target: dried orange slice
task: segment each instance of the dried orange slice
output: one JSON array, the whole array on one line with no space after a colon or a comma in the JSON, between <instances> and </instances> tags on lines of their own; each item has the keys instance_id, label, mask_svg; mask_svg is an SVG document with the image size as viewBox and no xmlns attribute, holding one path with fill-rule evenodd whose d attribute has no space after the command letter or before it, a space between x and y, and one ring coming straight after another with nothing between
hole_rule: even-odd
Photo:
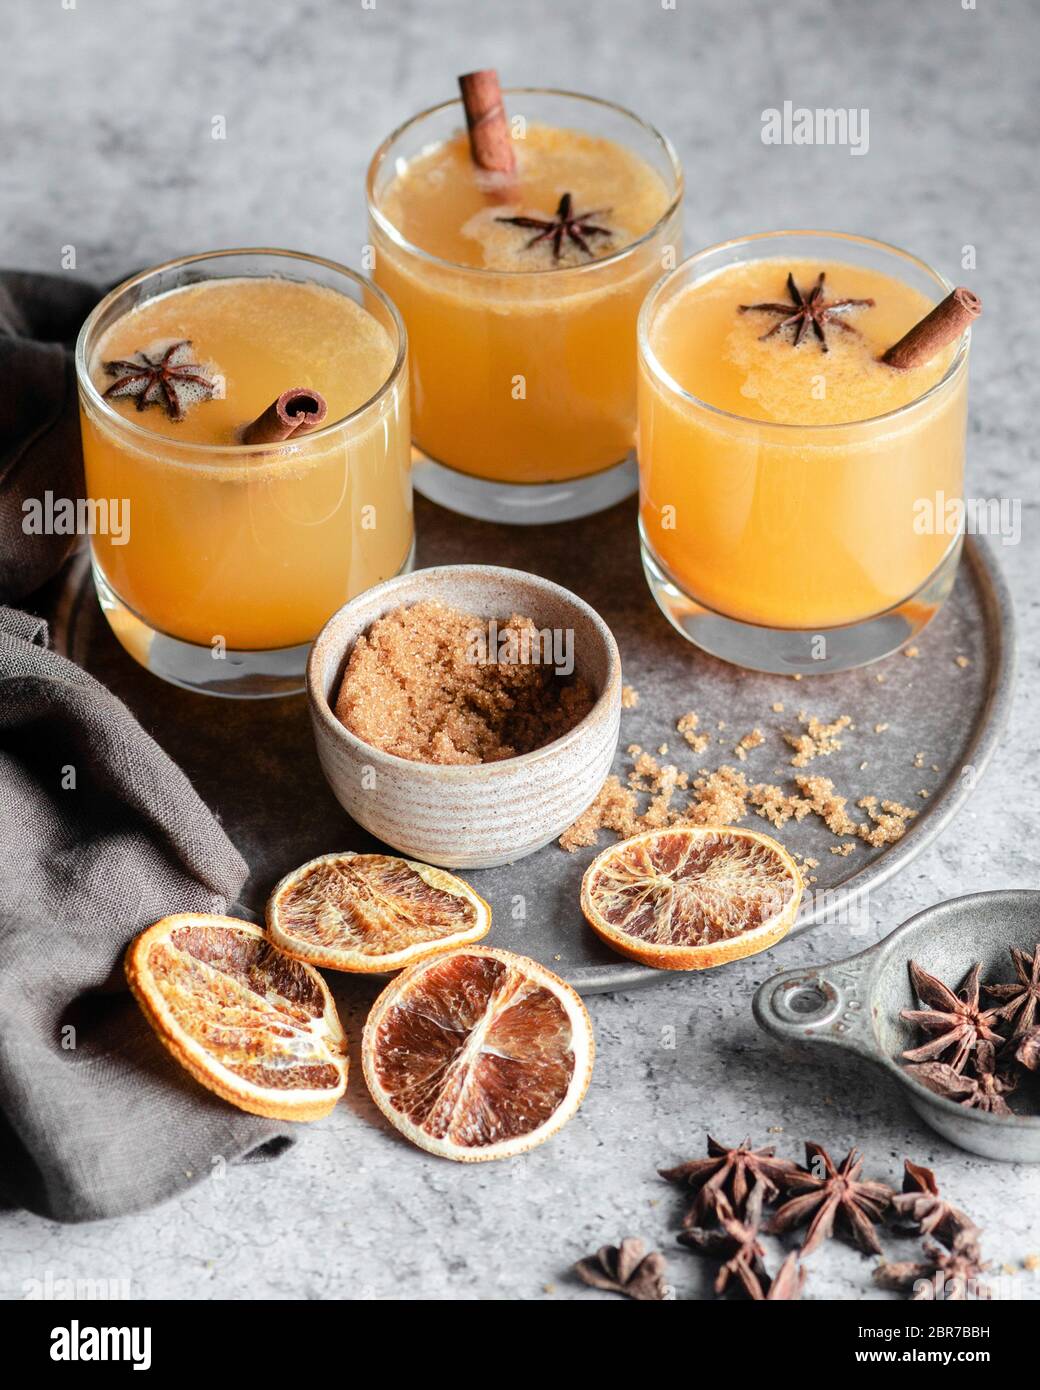
<instances>
[{"instance_id":1,"label":"dried orange slice","mask_svg":"<svg viewBox=\"0 0 1040 1390\"><path fill-rule=\"evenodd\" d=\"M534 961L504 950L480 947L455 950L409 967L386 988L373 1005L364 1030L362 1048L364 1074L373 1099L393 1126L416 1145L439 1156L470 1162L509 1157L534 1147L554 1135L576 1112L588 1086L595 1051L591 1023L581 999L569 985Z\"/></svg>"},{"instance_id":2,"label":"dried orange slice","mask_svg":"<svg viewBox=\"0 0 1040 1390\"><path fill-rule=\"evenodd\" d=\"M258 1115L289 1120L314 1120L330 1112L346 1088L347 1072L346 1039L330 992L318 972L278 951L253 923L216 915L182 914L164 918L136 937L128 949L125 965L128 984L160 1041L198 1082L239 1108Z\"/></svg>"},{"instance_id":3,"label":"dried orange slice","mask_svg":"<svg viewBox=\"0 0 1040 1390\"><path fill-rule=\"evenodd\" d=\"M581 908L593 930L620 953L657 968L687 970L708 968L761 951L782 938L795 920L803 888L799 870L783 846L766 834L729 827L673 827L647 831L608 847L593 860L582 879Z\"/></svg>"},{"instance_id":4,"label":"dried orange slice","mask_svg":"<svg viewBox=\"0 0 1040 1390\"><path fill-rule=\"evenodd\" d=\"M488 904L460 879L442 869L392 856L346 852L315 858L283 878L274 889L267 907L268 933L277 946L294 957L315 965L351 972L384 972L398 969L428 956L485 937L491 926L491 910Z\"/></svg>"}]
</instances>

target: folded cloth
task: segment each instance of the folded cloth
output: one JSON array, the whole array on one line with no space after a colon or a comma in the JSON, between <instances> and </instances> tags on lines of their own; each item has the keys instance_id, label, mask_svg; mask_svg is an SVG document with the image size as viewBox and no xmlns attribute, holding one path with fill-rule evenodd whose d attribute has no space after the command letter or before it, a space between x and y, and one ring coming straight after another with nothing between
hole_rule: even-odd
<instances>
[{"instance_id":1,"label":"folded cloth","mask_svg":"<svg viewBox=\"0 0 1040 1390\"><path fill-rule=\"evenodd\" d=\"M41 275L0 271L0 368L6 388L0 395L0 599L10 602L24 598L55 573L78 538L73 535L25 535L23 502L43 498L48 490L57 498L76 500L83 496L83 474L72 345L82 323L99 296L95 288L68 275Z\"/></svg>"},{"instance_id":2,"label":"folded cloth","mask_svg":"<svg viewBox=\"0 0 1040 1390\"><path fill-rule=\"evenodd\" d=\"M68 1222L108 1217L156 1203L196 1181L223 1174L225 1161L284 1146L292 1126L244 1114L207 1092L185 1074L161 1047L126 988L120 958L132 935L161 916L180 911L224 912L243 884L247 867L189 781L110 691L85 672L46 647L46 625L28 614L0 606L0 1201ZM24 535L20 504L51 489L56 496L80 496L82 468L68 350L60 345L88 310L94 293L58 277L0 276L0 358L8 370L0 407L0 595L24 596L60 566L70 538ZM52 341L22 341L15 333L35 333Z\"/></svg>"}]
</instances>

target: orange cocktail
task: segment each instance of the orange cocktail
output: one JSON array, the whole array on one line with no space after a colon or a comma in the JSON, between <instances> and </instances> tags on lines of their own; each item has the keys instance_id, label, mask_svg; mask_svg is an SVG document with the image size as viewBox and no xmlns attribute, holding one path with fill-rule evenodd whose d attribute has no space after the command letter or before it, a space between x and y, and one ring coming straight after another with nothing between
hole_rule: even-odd
<instances>
[{"instance_id":1,"label":"orange cocktail","mask_svg":"<svg viewBox=\"0 0 1040 1390\"><path fill-rule=\"evenodd\" d=\"M963 484L967 337L913 370L895 371L879 358L940 300L948 287L921 263L879 244L835 234L771 234L703 252L658 286L644 308L640 323L639 448L644 558L653 593L674 623L703 647L746 665L779 670L831 670L867 661L892 649L930 618L952 585L961 538L931 523L930 499L960 497ZM830 307L819 326L798 309L820 282L819 303Z\"/></svg>"},{"instance_id":2,"label":"orange cocktail","mask_svg":"<svg viewBox=\"0 0 1040 1390\"><path fill-rule=\"evenodd\" d=\"M495 519L545 521L583 514L609 504L635 488L631 454L635 427L636 319L645 292L676 257L681 177L668 143L630 114L608 104L562 93L506 92L517 170L507 181L474 165L458 101L424 113L391 137L374 158L368 179L375 280L397 304L408 327L413 387L413 437L421 458L415 486L454 509Z\"/></svg>"},{"instance_id":3,"label":"orange cocktail","mask_svg":"<svg viewBox=\"0 0 1040 1390\"><path fill-rule=\"evenodd\" d=\"M333 611L356 593L401 571L412 552L409 427L403 330L392 307L363 280L334 265L281 253L221 253L156 270L115 290L89 319L80 342L82 433L89 496L124 499L129 519L128 535L96 534L91 545L99 594L117 636L143 664L178 682L223 693L260 694L299 688L307 645ZM246 445L242 429L287 389L300 386L320 393L328 407L323 425L279 442ZM144 407L129 365L161 361L163 352L182 342L172 361L190 363L166 383L186 393L181 410L158 383Z\"/></svg>"}]
</instances>

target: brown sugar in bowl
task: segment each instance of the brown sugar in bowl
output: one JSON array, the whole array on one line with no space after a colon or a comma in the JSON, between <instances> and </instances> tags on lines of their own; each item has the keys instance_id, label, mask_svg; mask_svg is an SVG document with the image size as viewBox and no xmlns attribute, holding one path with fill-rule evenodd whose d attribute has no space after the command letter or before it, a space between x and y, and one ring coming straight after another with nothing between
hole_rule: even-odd
<instances>
[{"instance_id":1,"label":"brown sugar in bowl","mask_svg":"<svg viewBox=\"0 0 1040 1390\"><path fill-rule=\"evenodd\" d=\"M325 776L341 805L358 824L405 856L448 868L483 868L513 862L541 848L562 833L593 800L609 772L618 741L621 706L621 661L613 634L596 612L572 592L539 576L502 567L461 565L418 570L377 585L350 601L330 618L312 646L307 669L308 698L319 759ZM503 621L516 612L531 618L537 627L572 631L575 669L596 696L590 712L565 734L544 746L518 756L487 763L443 765L408 760L371 746L345 727L333 711L353 643L379 619L396 608L433 600L481 618Z\"/></svg>"}]
</instances>

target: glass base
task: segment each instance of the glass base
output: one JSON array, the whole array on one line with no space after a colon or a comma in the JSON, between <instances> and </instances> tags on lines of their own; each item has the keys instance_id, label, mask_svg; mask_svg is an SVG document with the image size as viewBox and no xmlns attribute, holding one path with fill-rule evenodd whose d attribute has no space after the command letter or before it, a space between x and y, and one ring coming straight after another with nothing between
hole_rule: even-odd
<instances>
[{"instance_id":1,"label":"glass base","mask_svg":"<svg viewBox=\"0 0 1040 1390\"><path fill-rule=\"evenodd\" d=\"M112 630L122 647L142 666L168 683L196 692L228 698L262 699L300 694L306 689L305 672L311 642L279 649L239 651L228 649L218 656L213 647L188 642L154 629L120 599L93 560L92 572L99 603ZM398 575L411 571L414 563L415 541Z\"/></svg>"},{"instance_id":2,"label":"glass base","mask_svg":"<svg viewBox=\"0 0 1040 1390\"><path fill-rule=\"evenodd\" d=\"M518 484L478 478L438 463L413 446L413 487L422 495L448 509L476 519L513 524L544 524L571 520L599 512L632 495L638 488L638 471L635 455L631 454L618 464L600 472L564 482L543 484Z\"/></svg>"},{"instance_id":3,"label":"glass base","mask_svg":"<svg viewBox=\"0 0 1040 1390\"><path fill-rule=\"evenodd\" d=\"M833 673L865 665L894 653L927 625L952 590L961 553L962 537L957 537L940 564L919 589L893 608L848 626L803 630L774 629L743 622L714 612L680 589L655 558L640 528L640 540L643 566L650 590L665 616L682 635L709 654L748 669L781 675Z\"/></svg>"}]
</instances>

